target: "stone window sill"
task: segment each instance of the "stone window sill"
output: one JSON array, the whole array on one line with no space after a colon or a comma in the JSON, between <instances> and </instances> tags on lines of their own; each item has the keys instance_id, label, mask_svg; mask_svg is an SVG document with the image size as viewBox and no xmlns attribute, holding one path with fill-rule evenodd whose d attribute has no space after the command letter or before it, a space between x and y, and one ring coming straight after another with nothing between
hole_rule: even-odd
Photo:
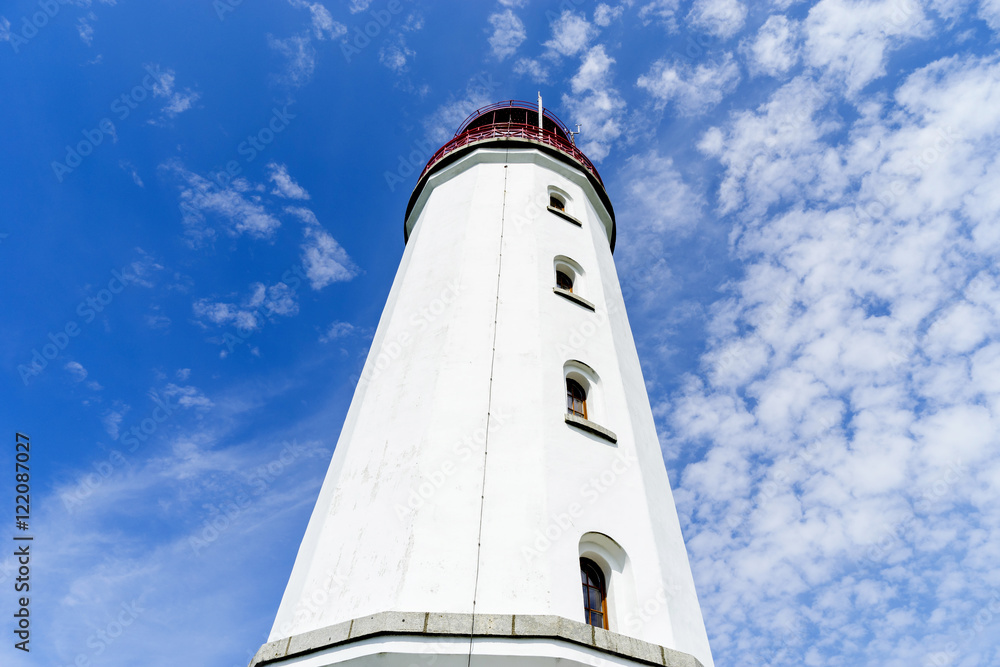
<instances>
[{"instance_id":1,"label":"stone window sill","mask_svg":"<svg viewBox=\"0 0 1000 667\"><path fill-rule=\"evenodd\" d=\"M565 422L575 427L602 438L614 444L618 443L616 434L594 422L566 412L565 417Z\"/></svg>"},{"instance_id":2,"label":"stone window sill","mask_svg":"<svg viewBox=\"0 0 1000 667\"><path fill-rule=\"evenodd\" d=\"M582 222L564 212L564 211L558 209L551 206L547 206L547 210L551 212L573 224L577 226L582 227Z\"/></svg>"},{"instance_id":3,"label":"stone window sill","mask_svg":"<svg viewBox=\"0 0 1000 667\"><path fill-rule=\"evenodd\" d=\"M553 292L588 309L592 311L596 311L595 305L583 298L563 288L557 287L553 287Z\"/></svg>"}]
</instances>

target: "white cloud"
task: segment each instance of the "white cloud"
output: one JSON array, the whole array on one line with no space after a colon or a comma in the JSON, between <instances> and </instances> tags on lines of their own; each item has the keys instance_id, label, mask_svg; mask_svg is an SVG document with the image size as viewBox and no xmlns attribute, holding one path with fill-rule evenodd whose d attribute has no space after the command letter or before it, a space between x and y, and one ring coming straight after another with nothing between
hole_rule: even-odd
<instances>
[{"instance_id":1,"label":"white cloud","mask_svg":"<svg viewBox=\"0 0 1000 667\"><path fill-rule=\"evenodd\" d=\"M602 27L607 27L614 21L619 19L622 15L625 9L624 5L620 5L613 7L605 3L601 3L594 9L594 23Z\"/></svg>"},{"instance_id":2,"label":"white cloud","mask_svg":"<svg viewBox=\"0 0 1000 667\"><path fill-rule=\"evenodd\" d=\"M678 282L673 276L672 262L668 261L669 251L679 240L688 237L702 220L706 204L703 196L688 184L672 159L654 150L645 153L631 156L621 171L621 181L626 184L618 214L619 220L628 221L628 233L620 235L615 257L619 272L623 277L623 288L630 302L639 302L662 310L665 286Z\"/></svg>"},{"instance_id":3,"label":"white cloud","mask_svg":"<svg viewBox=\"0 0 1000 667\"><path fill-rule=\"evenodd\" d=\"M353 14L359 13L366 10L371 5L373 0L350 0L349 11Z\"/></svg>"},{"instance_id":4,"label":"white cloud","mask_svg":"<svg viewBox=\"0 0 1000 667\"><path fill-rule=\"evenodd\" d=\"M747 7L738 0L695 0L687 18L694 26L720 38L725 39L733 36L743 27L747 13Z\"/></svg>"},{"instance_id":5,"label":"white cloud","mask_svg":"<svg viewBox=\"0 0 1000 667\"><path fill-rule=\"evenodd\" d=\"M206 410L214 407L214 403L208 398L197 388L193 386L180 386L169 382L162 391L164 395L173 399L179 406L187 408L197 408L201 410Z\"/></svg>"},{"instance_id":6,"label":"white cloud","mask_svg":"<svg viewBox=\"0 0 1000 667\"><path fill-rule=\"evenodd\" d=\"M302 86L310 80L315 69L316 51L308 34L294 36L284 39L276 39L271 35L267 35L267 42L269 47L286 58L287 62L285 74L277 80L281 82L294 87Z\"/></svg>"},{"instance_id":7,"label":"white cloud","mask_svg":"<svg viewBox=\"0 0 1000 667\"><path fill-rule=\"evenodd\" d=\"M84 381L88 375L87 371L80 362L71 361L66 363L64 367L71 375L76 382Z\"/></svg>"},{"instance_id":8,"label":"white cloud","mask_svg":"<svg viewBox=\"0 0 1000 667\"><path fill-rule=\"evenodd\" d=\"M324 229L313 211L300 207L287 207L286 212L298 217L304 224L304 241L301 246L303 267L313 289L318 290L332 283L350 280L358 274L359 270L347 253L333 237Z\"/></svg>"},{"instance_id":9,"label":"white cloud","mask_svg":"<svg viewBox=\"0 0 1000 667\"><path fill-rule=\"evenodd\" d=\"M319 338L320 342L327 343L350 335L356 331L357 327L349 323L340 321L334 321L328 328L326 333Z\"/></svg>"},{"instance_id":10,"label":"white cloud","mask_svg":"<svg viewBox=\"0 0 1000 667\"><path fill-rule=\"evenodd\" d=\"M462 93L450 95L447 101L436 109L424 122L428 140L433 143L442 143L450 139L461 124L471 113L480 108L496 102L496 93L502 84L496 81L489 75L481 75L470 80Z\"/></svg>"},{"instance_id":11,"label":"white cloud","mask_svg":"<svg viewBox=\"0 0 1000 667\"><path fill-rule=\"evenodd\" d=\"M703 136L699 147L707 153L719 155L726 169L720 188L719 199L722 211L729 212L749 204L749 210L760 212L783 199L792 199L807 192L820 196L834 192L846 178L835 154L827 150L816 150L817 142L825 135L839 126L833 121L820 117L819 112L828 102L827 94L814 83L804 78L797 78L776 91L756 112L743 111L735 114L727 130L713 129Z\"/></svg>"},{"instance_id":12,"label":"white cloud","mask_svg":"<svg viewBox=\"0 0 1000 667\"><path fill-rule=\"evenodd\" d=\"M348 254L332 236L320 227L306 227L305 232L305 240L302 246L302 262L313 289L318 290L332 283L350 280L357 275L358 270Z\"/></svg>"},{"instance_id":13,"label":"white cloud","mask_svg":"<svg viewBox=\"0 0 1000 667\"><path fill-rule=\"evenodd\" d=\"M10 41L10 21L0 14L0 41Z\"/></svg>"},{"instance_id":14,"label":"white cloud","mask_svg":"<svg viewBox=\"0 0 1000 667\"><path fill-rule=\"evenodd\" d=\"M315 37L320 40L328 38L335 39L346 34L347 30L346 26L334 20L328 10L320 2L309 2L306 0L288 0L290 5L297 8L305 8L309 9L311 16L311 24Z\"/></svg>"},{"instance_id":15,"label":"white cloud","mask_svg":"<svg viewBox=\"0 0 1000 667\"><path fill-rule=\"evenodd\" d=\"M218 326L232 326L242 330L251 331L259 329L266 320L279 316L290 317L299 313L296 292L282 281L270 286L258 282L250 285L249 293L237 302L221 301L204 298L195 301L192 306L195 316Z\"/></svg>"},{"instance_id":16,"label":"white cloud","mask_svg":"<svg viewBox=\"0 0 1000 667\"><path fill-rule=\"evenodd\" d=\"M681 61L668 62L664 60L656 62L648 73L639 77L636 85L646 90L656 99L658 108L662 108L671 102L675 104L680 115L689 116L701 114L719 104L724 97L734 90L740 79L739 69L731 54L726 53L716 62L699 63L696 67Z\"/></svg>"},{"instance_id":17,"label":"white cloud","mask_svg":"<svg viewBox=\"0 0 1000 667\"><path fill-rule=\"evenodd\" d=\"M571 80L572 95L564 94L561 103L570 111L569 123L580 123L584 133L581 148L590 159L600 161L609 154L611 146L623 133L623 120L626 104L624 98L612 85L611 66L615 61L607 55L603 45L597 45L589 50L582 59L580 68Z\"/></svg>"},{"instance_id":18,"label":"white cloud","mask_svg":"<svg viewBox=\"0 0 1000 667\"><path fill-rule=\"evenodd\" d=\"M978 13L979 17L983 20L995 31L1000 33L1000 0L980 0L979 4Z\"/></svg>"},{"instance_id":19,"label":"white cloud","mask_svg":"<svg viewBox=\"0 0 1000 667\"><path fill-rule=\"evenodd\" d=\"M553 35L551 39L544 44L550 52L564 56L572 56L578 54L586 49L590 41L596 33L596 29L582 16L576 14L569 10L565 10L551 25Z\"/></svg>"},{"instance_id":20,"label":"white cloud","mask_svg":"<svg viewBox=\"0 0 1000 667\"><path fill-rule=\"evenodd\" d=\"M490 15L489 21L493 31L488 40L493 54L497 59L502 60L514 54L526 37L524 25L511 9Z\"/></svg>"},{"instance_id":21,"label":"white cloud","mask_svg":"<svg viewBox=\"0 0 1000 667\"><path fill-rule=\"evenodd\" d=\"M38 502L34 528L60 537L49 556L66 567L49 567L50 585L32 601L54 610L54 614L35 618L35 628L46 635L62 627L61 639L41 649L44 664L69 664L95 654L94 647L113 647L102 656L117 665L166 665L171 661L198 664L201 650L176 646L170 659L148 659L144 646L153 641L163 623L175 628L201 646L209 645L213 633L252 625L253 594L234 600L231 578L265 570L265 556L244 553L238 545L269 539L298 540L297 527L286 531L290 511L297 515L314 502L322 477L313 473L328 464L331 446L320 441L284 439L284 433L257 433L249 440L237 438L229 424L244 423L262 403L258 395L234 395L214 409L213 420L184 420L176 410L170 420L181 423L180 436L162 430L133 452L118 444L116 456L98 450L61 475L54 490ZM221 612L227 623L206 628L206 617L191 618L177 610L178 595ZM222 651L238 661L254 640L250 634ZM102 633L109 619L121 619L112 625L113 643L98 642L95 630ZM10 574L5 562L0 561L5 579ZM120 530L125 520L133 523L128 531ZM160 580L171 582L168 586L150 585ZM80 618L95 619L93 623L78 623ZM174 528L162 531L164 523Z\"/></svg>"},{"instance_id":22,"label":"white cloud","mask_svg":"<svg viewBox=\"0 0 1000 667\"><path fill-rule=\"evenodd\" d=\"M779 76L789 71L797 62L799 58L797 41L800 26L797 21L791 20L782 15L775 15L768 18L752 41L748 40L742 44L742 48L748 55L751 73L756 74L761 73L773 76Z\"/></svg>"},{"instance_id":23,"label":"white cloud","mask_svg":"<svg viewBox=\"0 0 1000 667\"><path fill-rule=\"evenodd\" d=\"M154 283L150 279L154 273L163 270L163 265L158 262L155 258L139 247L134 248L140 258L130 263L129 268L132 272L131 283L145 287L150 288L154 287Z\"/></svg>"},{"instance_id":24,"label":"white cloud","mask_svg":"<svg viewBox=\"0 0 1000 667\"><path fill-rule=\"evenodd\" d=\"M275 185L272 194L291 199L304 200L310 199L310 194L290 177L286 165L272 162L267 165L269 173L268 177Z\"/></svg>"},{"instance_id":25,"label":"white cloud","mask_svg":"<svg viewBox=\"0 0 1000 667\"><path fill-rule=\"evenodd\" d=\"M162 70L159 65L148 65L146 69L154 78L153 95L166 100L162 109L163 116L171 118L191 108L193 104L200 98L199 94L187 88L180 92L174 90L175 80L175 72L171 69Z\"/></svg>"},{"instance_id":26,"label":"white cloud","mask_svg":"<svg viewBox=\"0 0 1000 667\"><path fill-rule=\"evenodd\" d=\"M665 25L672 30L677 27L675 17L679 8L680 0L654 0L645 4L639 9L638 14L639 18L645 22L655 20Z\"/></svg>"},{"instance_id":27,"label":"white cloud","mask_svg":"<svg viewBox=\"0 0 1000 667\"><path fill-rule=\"evenodd\" d=\"M547 68L539 59L525 58L521 58L515 63L514 72L520 75L526 75L534 81L541 83L547 82L549 74Z\"/></svg>"},{"instance_id":28,"label":"white cloud","mask_svg":"<svg viewBox=\"0 0 1000 667\"><path fill-rule=\"evenodd\" d=\"M140 187L144 187L144 184L135 166L127 160L119 160L119 166L130 175L135 184Z\"/></svg>"},{"instance_id":29,"label":"white cloud","mask_svg":"<svg viewBox=\"0 0 1000 667\"><path fill-rule=\"evenodd\" d=\"M822 71L838 83L845 86L849 95L855 94L872 81L884 75L887 52L904 44L913 39L927 37L931 26L918 2L897 3L892 0L822 0L811 8L804 24L806 62Z\"/></svg>"},{"instance_id":30,"label":"white cloud","mask_svg":"<svg viewBox=\"0 0 1000 667\"><path fill-rule=\"evenodd\" d=\"M114 440L118 440L120 433L120 427L125 415L130 408L126 405L118 405L116 409L107 411L102 418L102 423L106 432Z\"/></svg>"},{"instance_id":31,"label":"white cloud","mask_svg":"<svg viewBox=\"0 0 1000 667\"><path fill-rule=\"evenodd\" d=\"M840 100L813 82L799 78L778 89L753 112L738 113L702 137L703 149L727 166L719 204L732 215L731 258L744 268L713 307L707 327L710 342L697 373L661 405L669 425L668 452L703 445L707 452L683 468L676 495L680 512L701 529L688 545L696 570L703 573L704 605L722 612L716 623L734 629L726 643L715 646L718 661L751 657L763 647L784 646L786 663L823 664L822 641L836 641L826 628L862 627L847 662L920 664L960 634L983 603L980 582L991 580L997 555L995 485L1000 473L996 434L1000 425L1000 279L995 266L999 201L983 192L995 189L1000 141L1000 64L997 57L958 56L939 60L910 74L891 95L858 106L859 115L845 120L828 109ZM937 610L915 635L910 606L925 603ZM886 603L891 596L897 617L887 620ZM779 629L785 617L793 631Z\"/></svg>"},{"instance_id":32,"label":"white cloud","mask_svg":"<svg viewBox=\"0 0 1000 667\"><path fill-rule=\"evenodd\" d=\"M246 234L252 238L263 239L270 238L280 226L280 222L266 210L259 196L251 193L250 184L243 179L235 179L225 187L186 170L178 160L162 165L181 179L180 192L183 225L190 240L195 243L213 240L215 233L206 222L206 213L222 219L225 231L232 236Z\"/></svg>"},{"instance_id":33,"label":"white cloud","mask_svg":"<svg viewBox=\"0 0 1000 667\"><path fill-rule=\"evenodd\" d=\"M379 62L397 74L401 74L407 70L408 61L415 55L415 51L407 47L403 35L398 33L385 40L385 42L379 52Z\"/></svg>"},{"instance_id":34,"label":"white cloud","mask_svg":"<svg viewBox=\"0 0 1000 667\"><path fill-rule=\"evenodd\" d=\"M89 12L86 16L79 17L77 23L77 29L81 40L90 47L93 41L94 29L90 22L97 20L97 16L93 12Z\"/></svg>"}]
</instances>

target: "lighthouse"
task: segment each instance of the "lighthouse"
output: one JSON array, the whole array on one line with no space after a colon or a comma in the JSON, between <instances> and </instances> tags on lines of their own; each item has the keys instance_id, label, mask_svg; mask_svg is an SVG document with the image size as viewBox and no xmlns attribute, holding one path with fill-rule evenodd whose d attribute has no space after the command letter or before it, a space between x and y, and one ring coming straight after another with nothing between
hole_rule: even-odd
<instances>
[{"instance_id":1,"label":"lighthouse","mask_svg":"<svg viewBox=\"0 0 1000 667\"><path fill-rule=\"evenodd\" d=\"M405 249L316 504L308 524L268 640L254 656L251 666L387 666L626 665L713 666L712 656L613 258L616 236L615 212L597 169L575 144L573 133L539 102L504 101L475 111L430 159L409 198L404 218Z\"/></svg>"}]
</instances>

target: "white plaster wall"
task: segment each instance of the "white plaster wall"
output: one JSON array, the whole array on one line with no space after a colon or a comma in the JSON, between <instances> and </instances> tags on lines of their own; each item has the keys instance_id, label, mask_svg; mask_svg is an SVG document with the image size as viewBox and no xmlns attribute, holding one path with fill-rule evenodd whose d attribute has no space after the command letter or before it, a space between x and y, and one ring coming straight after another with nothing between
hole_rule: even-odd
<instances>
[{"instance_id":1,"label":"white plaster wall","mask_svg":"<svg viewBox=\"0 0 1000 667\"><path fill-rule=\"evenodd\" d=\"M480 149L432 175L407 221L411 234L350 410L271 633L271 640L382 611L473 612L505 614L551 614L584 621L578 563L580 537L589 532L603 533L619 543L627 556L622 572L611 573L609 629L695 655L707 667L712 667L711 654L608 241L610 219L583 173L534 149ZM588 402L590 418L618 435L617 445L566 424L563 366L573 358L593 367L600 379ZM553 257L569 256L586 271L584 297L597 306L595 313L554 293ZM581 228L546 210L549 185L568 193L567 212L583 223ZM425 310L446 297L452 303Z\"/></svg>"}]
</instances>

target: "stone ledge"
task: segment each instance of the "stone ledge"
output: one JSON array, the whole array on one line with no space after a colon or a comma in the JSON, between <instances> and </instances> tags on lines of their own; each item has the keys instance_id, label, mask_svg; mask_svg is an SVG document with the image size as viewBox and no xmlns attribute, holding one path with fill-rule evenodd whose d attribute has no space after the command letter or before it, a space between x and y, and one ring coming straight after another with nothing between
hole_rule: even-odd
<instances>
[{"instance_id":1,"label":"stone ledge","mask_svg":"<svg viewBox=\"0 0 1000 667\"><path fill-rule=\"evenodd\" d=\"M573 414L565 413L565 422L580 429L609 441L614 444L617 444L617 435L613 432L603 427L596 423Z\"/></svg>"},{"instance_id":2,"label":"stone ledge","mask_svg":"<svg viewBox=\"0 0 1000 667\"><path fill-rule=\"evenodd\" d=\"M595 305L582 297L570 291L560 287L553 287L553 292L578 304L592 311L596 311Z\"/></svg>"},{"instance_id":3,"label":"stone ledge","mask_svg":"<svg viewBox=\"0 0 1000 667\"><path fill-rule=\"evenodd\" d=\"M547 206L547 210L553 213L571 223L577 226L582 227L582 222L571 216L559 209L555 208L551 206Z\"/></svg>"},{"instance_id":4,"label":"stone ledge","mask_svg":"<svg viewBox=\"0 0 1000 667\"><path fill-rule=\"evenodd\" d=\"M558 640L589 648L639 663L664 667L702 667L701 662L689 654L554 615L453 614L418 612L383 612L369 616L315 630L264 644L251 661L250 667L257 667L374 637L389 635L409 635L496 638L522 638Z\"/></svg>"}]
</instances>

